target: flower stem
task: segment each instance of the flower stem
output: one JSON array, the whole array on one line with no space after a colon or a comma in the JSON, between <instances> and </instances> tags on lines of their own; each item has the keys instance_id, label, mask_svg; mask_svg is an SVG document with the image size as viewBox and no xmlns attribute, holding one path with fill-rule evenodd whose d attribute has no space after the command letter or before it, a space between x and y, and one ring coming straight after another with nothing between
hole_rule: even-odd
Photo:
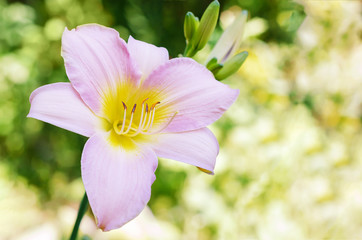
<instances>
[{"instance_id":1,"label":"flower stem","mask_svg":"<svg viewBox=\"0 0 362 240\"><path fill-rule=\"evenodd\" d=\"M79 227L82 219L84 215L88 208L88 201L87 194L85 193L81 202L80 205L77 216L76 221L74 225L72 233L69 239L70 240L76 240L78 232Z\"/></svg>"}]
</instances>

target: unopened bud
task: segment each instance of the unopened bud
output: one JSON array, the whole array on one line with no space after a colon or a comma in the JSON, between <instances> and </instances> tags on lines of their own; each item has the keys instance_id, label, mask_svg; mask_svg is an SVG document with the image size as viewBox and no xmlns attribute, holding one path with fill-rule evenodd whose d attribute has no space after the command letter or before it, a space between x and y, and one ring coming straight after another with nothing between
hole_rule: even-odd
<instances>
[{"instance_id":1,"label":"unopened bud","mask_svg":"<svg viewBox=\"0 0 362 240\"><path fill-rule=\"evenodd\" d=\"M243 10L230 26L226 28L224 32L209 55L209 59L216 57L219 61L219 63L222 63L233 56L235 52L239 50L242 40L248 14L249 11Z\"/></svg>"},{"instance_id":2,"label":"unopened bud","mask_svg":"<svg viewBox=\"0 0 362 240\"><path fill-rule=\"evenodd\" d=\"M248 55L248 52L244 51L234 56L225 62L223 67L217 72L215 74L215 78L218 80L222 80L235 73L239 69L246 59Z\"/></svg>"},{"instance_id":3,"label":"unopened bud","mask_svg":"<svg viewBox=\"0 0 362 240\"><path fill-rule=\"evenodd\" d=\"M199 27L197 29L195 33L195 34L191 40L191 44L193 45L195 50L198 51L202 49L205 46L214 30L218 19L220 5L218 1L214 0L208 7L205 11L200 21Z\"/></svg>"},{"instance_id":4,"label":"unopened bud","mask_svg":"<svg viewBox=\"0 0 362 240\"><path fill-rule=\"evenodd\" d=\"M189 42L194 34L199 24L199 21L197 17L196 18L192 12L187 12L186 17L185 15L184 28L184 34L187 42Z\"/></svg>"},{"instance_id":5,"label":"unopened bud","mask_svg":"<svg viewBox=\"0 0 362 240\"><path fill-rule=\"evenodd\" d=\"M215 74L218 71L223 67L223 64L219 64L217 58L212 58L206 65L206 66L209 70Z\"/></svg>"}]
</instances>

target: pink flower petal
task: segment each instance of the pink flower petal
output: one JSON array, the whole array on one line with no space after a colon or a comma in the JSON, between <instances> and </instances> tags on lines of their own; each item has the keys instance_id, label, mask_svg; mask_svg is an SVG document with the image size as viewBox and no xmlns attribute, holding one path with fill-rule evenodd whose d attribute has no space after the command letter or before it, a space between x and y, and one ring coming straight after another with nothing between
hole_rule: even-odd
<instances>
[{"instance_id":1,"label":"pink flower petal","mask_svg":"<svg viewBox=\"0 0 362 240\"><path fill-rule=\"evenodd\" d=\"M219 150L219 146L217 141L215 137L211 131L205 127L201 129L187 132L175 133L164 133L156 135L154 141L151 146L156 153L160 157L167 158L175 160L196 166L207 170L213 174L216 158L218 154Z\"/></svg>"},{"instance_id":2,"label":"pink flower petal","mask_svg":"<svg viewBox=\"0 0 362 240\"><path fill-rule=\"evenodd\" d=\"M142 73L142 78L146 78L153 70L164 63L169 60L168 52L165 48L161 47L157 47L151 44L136 40L131 36L130 36L128 40L128 49L130 53L131 58L135 60L136 64Z\"/></svg>"},{"instance_id":3,"label":"pink flower petal","mask_svg":"<svg viewBox=\"0 0 362 240\"><path fill-rule=\"evenodd\" d=\"M91 208L97 219L97 226L106 231L118 228L134 218L143 210L150 198L151 190L151 186L155 179L154 171L157 169L157 157L151 149L146 147L139 148L135 145L134 150L128 150L124 149L119 146L111 146L109 141L104 134L96 134L89 139L85 145L82 156L81 165L82 177Z\"/></svg>"},{"instance_id":4,"label":"pink flower petal","mask_svg":"<svg viewBox=\"0 0 362 240\"><path fill-rule=\"evenodd\" d=\"M73 86L77 90L84 101L96 114L101 115L101 110L103 101L110 93L110 91L116 91L117 87L121 82L130 81L135 84L139 84L140 72L137 71L129 55L126 44L119 36L118 32L113 29L95 24L87 24L71 30L65 29L62 39L62 55L65 61L65 66L67 74Z\"/></svg>"},{"instance_id":5,"label":"pink flower petal","mask_svg":"<svg viewBox=\"0 0 362 240\"><path fill-rule=\"evenodd\" d=\"M30 97L31 108L28 117L34 118L54 125L88 137L94 134L96 127L100 122L99 118L92 112L82 100L76 90L72 87L70 83L55 83L40 87L33 92Z\"/></svg>"},{"instance_id":6,"label":"pink flower petal","mask_svg":"<svg viewBox=\"0 0 362 240\"><path fill-rule=\"evenodd\" d=\"M170 124L163 132L177 132L194 130L205 127L220 118L222 115L237 98L239 91L230 88L226 85L216 80L211 72L202 65L189 58L177 58L169 61L155 70L151 74L144 82L143 87L146 89L153 89L157 88L158 93L161 104L159 108L159 112L164 112L163 116L156 116L156 120L163 117L169 119L172 114L178 112Z\"/></svg>"}]
</instances>

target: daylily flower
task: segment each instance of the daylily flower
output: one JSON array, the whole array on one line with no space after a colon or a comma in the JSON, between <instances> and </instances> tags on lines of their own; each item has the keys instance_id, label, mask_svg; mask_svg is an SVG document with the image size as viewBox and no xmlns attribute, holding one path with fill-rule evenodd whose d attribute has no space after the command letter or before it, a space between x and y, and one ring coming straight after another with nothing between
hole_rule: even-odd
<instances>
[{"instance_id":1,"label":"daylily flower","mask_svg":"<svg viewBox=\"0 0 362 240\"><path fill-rule=\"evenodd\" d=\"M47 122L85 136L89 138L84 147L81 159L81 168L82 178L91 208L96 218L98 227L106 231L118 228L137 216L149 201L158 161L157 157L169 158L196 166L212 175L219 147L216 138L206 126L218 119L237 98L238 92L215 80L211 72L190 58L169 59L167 50L130 38L127 44L115 30L94 24L88 24L71 30L65 29L62 38L62 55L65 61L66 73L71 83L56 83L43 86L35 90L30 96L31 108L28 116Z\"/></svg>"}]
</instances>

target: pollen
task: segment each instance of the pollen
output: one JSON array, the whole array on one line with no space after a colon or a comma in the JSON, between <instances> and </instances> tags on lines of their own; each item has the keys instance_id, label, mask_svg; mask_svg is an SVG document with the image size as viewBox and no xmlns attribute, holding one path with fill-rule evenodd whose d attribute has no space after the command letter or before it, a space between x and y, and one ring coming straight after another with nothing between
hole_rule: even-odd
<instances>
[{"instance_id":1,"label":"pollen","mask_svg":"<svg viewBox=\"0 0 362 240\"><path fill-rule=\"evenodd\" d=\"M113 124L113 128L116 134L131 137L137 136L139 134L144 134L148 135L158 133L167 127L171 122L174 118L176 116L177 112L173 114L171 118L169 119L165 125L156 131L152 132L149 130L153 128L152 127L154 122L156 111L158 107L161 102L158 101L150 105L146 102L150 99L146 97L141 103L141 111L137 110L137 104L134 104L131 111L127 113L127 107L126 103L122 101L123 113L123 117L117 120Z\"/></svg>"}]
</instances>

